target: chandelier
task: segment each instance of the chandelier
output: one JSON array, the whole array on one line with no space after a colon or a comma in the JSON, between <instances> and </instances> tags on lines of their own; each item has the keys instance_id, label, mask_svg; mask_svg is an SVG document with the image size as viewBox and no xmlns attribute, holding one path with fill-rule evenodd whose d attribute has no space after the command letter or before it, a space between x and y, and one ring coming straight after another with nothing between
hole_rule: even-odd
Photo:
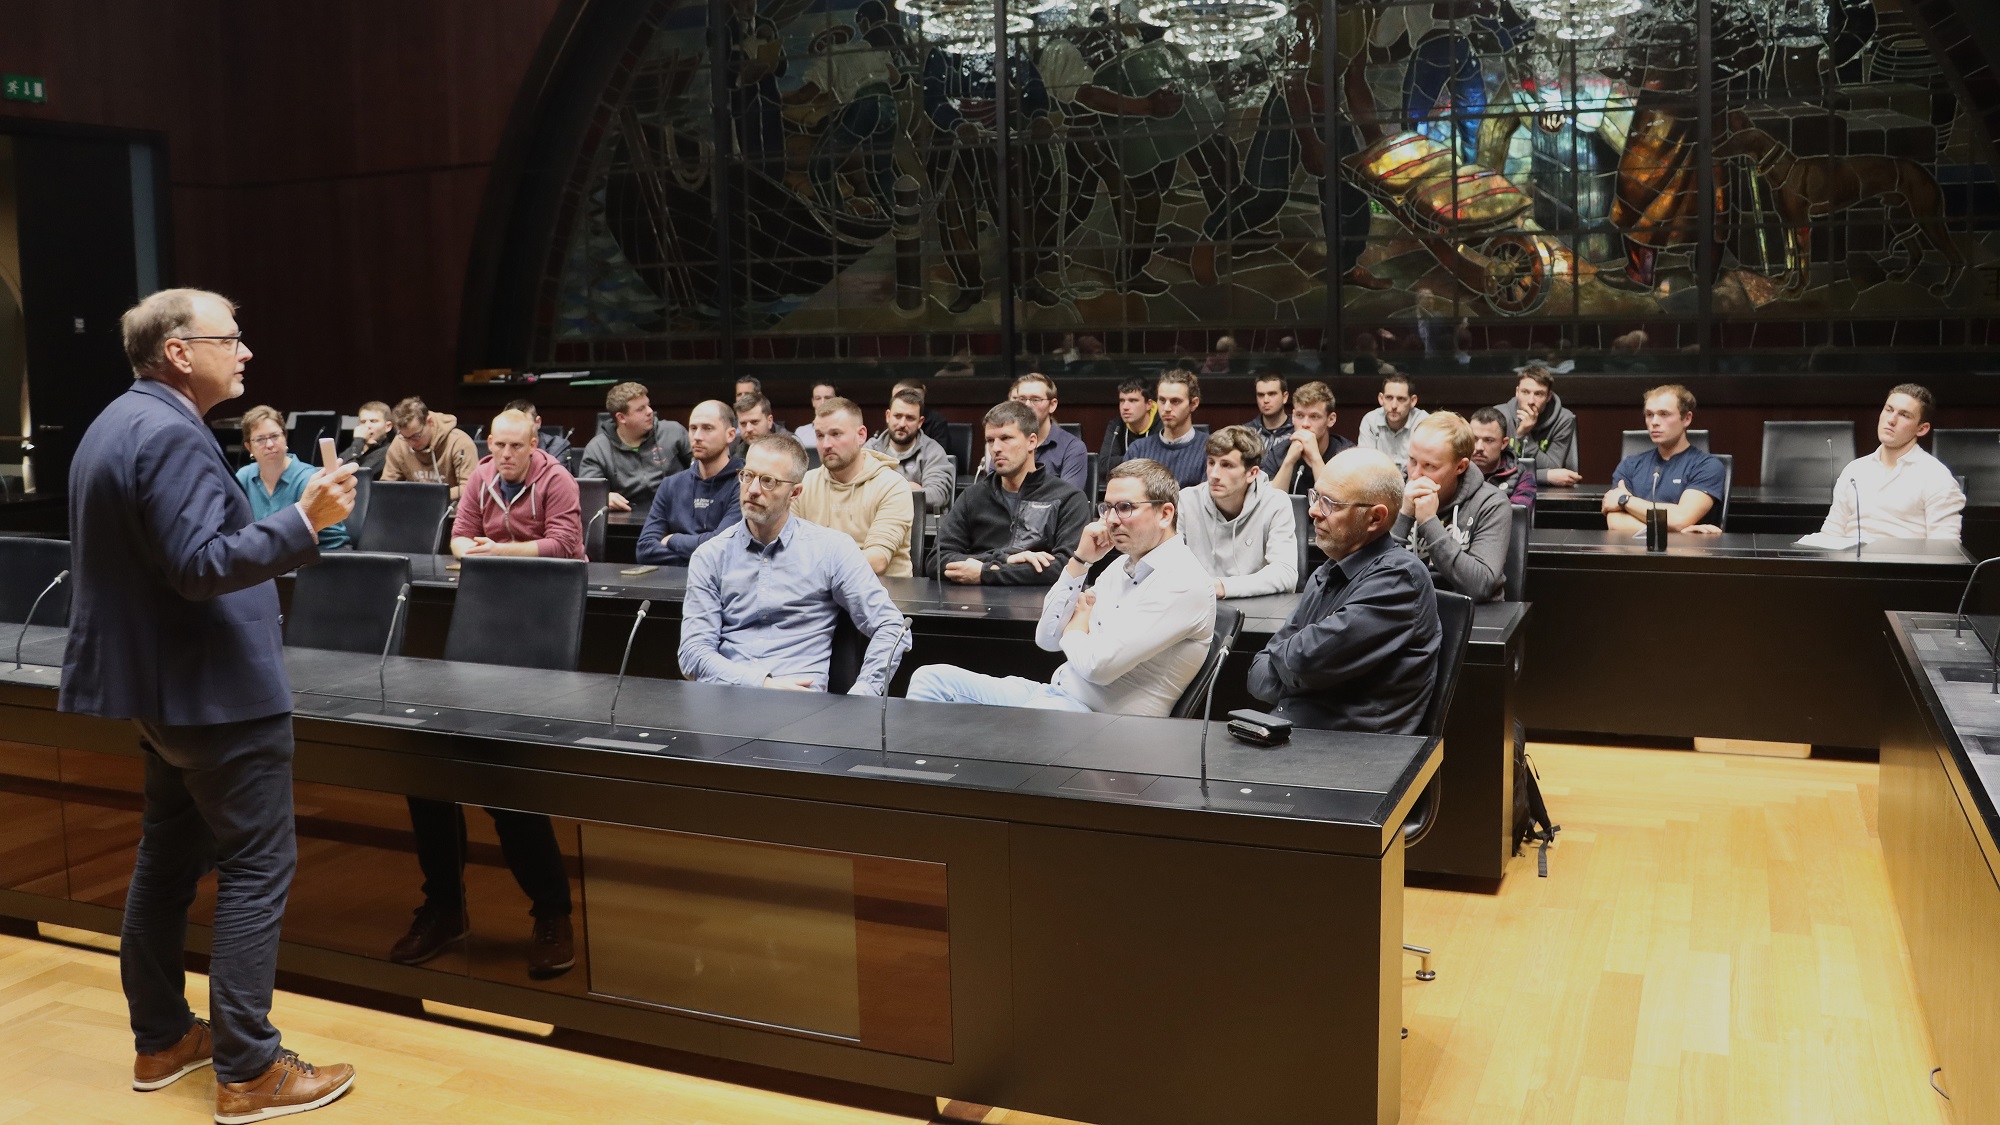
<instances>
[{"instance_id":1,"label":"chandelier","mask_svg":"<svg viewBox=\"0 0 2000 1125\"><path fill-rule=\"evenodd\" d=\"M1141 21L1166 29L1165 40L1183 49L1190 61L1198 63L1221 62L1236 60L1265 37L1270 27L1286 15L1286 6L1279 0L1143 0L1138 11Z\"/></svg>"},{"instance_id":2,"label":"chandelier","mask_svg":"<svg viewBox=\"0 0 2000 1125\"><path fill-rule=\"evenodd\" d=\"M1569 41L1591 40L1608 37L1616 32L1618 19L1636 12L1643 6L1641 0L1531 0L1527 7L1527 14L1553 28L1556 38Z\"/></svg>"},{"instance_id":3,"label":"chandelier","mask_svg":"<svg viewBox=\"0 0 2000 1125\"><path fill-rule=\"evenodd\" d=\"M920 33L927 39L959 55L972 59L990 60L994 53L994 8L992 0L903 0L898 8L917 18ZM1008 35L1025 34L1033 29L1034 23L1024 15L1008 12L1004 29Z\"/></svg>"}]
</instances>

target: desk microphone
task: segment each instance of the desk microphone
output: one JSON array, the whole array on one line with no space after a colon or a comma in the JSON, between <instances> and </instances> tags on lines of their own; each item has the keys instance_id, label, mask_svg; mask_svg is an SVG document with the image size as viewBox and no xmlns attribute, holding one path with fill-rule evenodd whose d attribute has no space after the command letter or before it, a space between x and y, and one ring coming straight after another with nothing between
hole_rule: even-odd
<instances>
[{"instance_id":1,"label":"desk microphone","mask_svg":"<svg viewBox=\"0 0 2000 1125\"><path fill-rule=\"evenodd\" d=\"M1854 516L1855 526L1857 559L1860 556L1863 544L1862 527L1860 520L1860 511L1861 495L1858 477L1853 477L1849 480L1853 490L1855 512Z\"/></svg>"},{"instance_id":2,"label":"desk microphone","mask_svg":"<svg viewBox=\"0 0 2000 1125\"><path fill-rule=\"evenodd\" d=\"M1218 662L1215 675L1211 679L1205 694L1201 739L1199 749L1199 778L1202 791L1206 794L1208 779L1206 753L1213 699L1220 677L1221 666Z\"/></svg>"},{"instance_id":3,"label":"desk microphone","mask_svg":"<svg viewBox=\"0 0 2000 1125\"><path fill-rule=\"evenodd\" d=\"M1980 572L1992 563L2000 562L2000 555L1980 561L1973 569L1962 592L1955 616L1955 627L1954 636L1962 638L1962 632L1965 621L1965 606L1972 588Z\"/></svg>"},{"instance_id":4,"label":"desk microphone","mask_svg":"<svg viewBox=\"0 0 2000 1125\"><path fill-rule=\"evenodd\" d=\"M64 581L70 574L70 569L63 569L51 581L36 597L23 621L17 640L15 655L15 670L22 669L22 649L27 631L36 611L46 596Z\"/></svg>"},{"instance_id":5,"label":"desk microphone","mask_svg":"<svg viewBox=\"0 0 2000 1125\"><path fill-rule=\"evenodd\" d=\"M647 617L651 606L651 599L641 601L635 616L621 660L620 668L609 712L609 723L611 732L616 730L616 711L631 652L640 626Z\"/></svg>"},{"instance_id":6,"label":"desk microphone","mask_svg":"<svg viewBox=\"0 0 2000 1125\"><path fill-rule=\"evenodd\" d=\"M880 719L880 750L886 762L887 748L887 721L889 698L889 682L893 675L897 663L892 646L890 663L885 667L881 696ZM897 643L901 643L902 638L907 637L913 625L913 621L908 615L899 619L895 626L901 630Z\"/></svg>"},{"instance_id":7,"label":"desk microphone","mask_svg":"<svg viewBox=\"0 0 2000 1125\"><path fill-rule=\"evenodd\" d=\"M1661 469L1655 469L1653 475L1648 500L1649 505L1656 505L1657 487L1661 474Z\"/></svg>"},{"instance_id":8,"label":"desk microphone","mask_svg":"<svg viewBox=\"0 0 2000 1125\"><path fill-rule=\"evenodd\" d=\"M433 561L432 576L435 581L439 576L437 551L446 521L452 518L455 513L456 504L448 503L438 520L429 541L429 552Z\"/></svg>"},{"instance_id":9,"label":"desk microphone","mask_svg":"<svg viewBox=\"0 0 2000 1125\"><path fill-rule=\"evenodd\" d=\"M380 704L386 709L386 662L395 639L396 631L406 605L412 584L404 582L399 590L384 644L382 654L378 664L378 683Z\"/></svg>"},{"instance_id":10,"label":"desk microphone","mask_svg":"<svg viewBox=\"0 0 2000 1125\"><path fill-rule=\"evenodd\" d=\"M608 510L608 504L600 507L597 511L584 525L582 537L588 554L587 546L591 525L601 518L605 517Z\"/></svg>"}]
</instances>

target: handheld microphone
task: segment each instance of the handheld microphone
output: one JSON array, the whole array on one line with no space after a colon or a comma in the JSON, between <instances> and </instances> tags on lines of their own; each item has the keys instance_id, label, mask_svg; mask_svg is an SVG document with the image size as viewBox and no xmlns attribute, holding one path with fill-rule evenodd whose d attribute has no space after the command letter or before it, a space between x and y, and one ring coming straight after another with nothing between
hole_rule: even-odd
<instances>
[{"instance_id":1,"label":"handheld microphone","mask_svg":"<svg viewBox=\"0 0 2000 1125\"><path fill-rule=\"evenodd\" d=\"M631 652L640 626L647 617L651 606L651 599L641 601L635 616L621 660L620 668L609 712L609 724L611 732L616 730L616 711Z\"/></svg>"},{"instance_id":2,"label":"handheld microphone","mask_svg":"<svg viewBox=\"0 0 2000 1125\"><path fill-rule=\"evenodd\" d=\"M1962 637L1962 632L1965 621L1965 606L1972 588L1980 572L1990 564L2000 561L2000 555L1980 561L1973 569L1962 592L1961 598L1955 615L1955 637Z\"/></svg>"},{"instance_id":3,"label":"handheld microphone","mask_svg":"<svg viewBox=\"0 0 2000 1125\"><path fill-rule=\"evenodd\" d=\"M407 602L411 587L410 582L404 582L399 590L384 644L382 654L378 663L379 703L386 709L386 661L396 637L397 629Z\"/></svg>"},{"instance_id":4,"label":"handheld microphone","mask_svg":"<svg viewBox=\"0 0 2000 1125\"><path fill-rule=\"evenodd\" d=\"M26 634L36 612L43 600L70 575L70 569L63 569L51 581L37 596L25 617L18 635L15 653L15 670L22 668L22 650Z\"/></svg>"},{"instance_id":5,"label":"handheld microphone","mask_svg":"<svg viewBox=\"0 0 2000 1125\"><path fill-rule=\"evenodd\" d=\"M881 695L880 718L880 751L886 762L887 748L887 721L889 698L889 681L893 678L896 663L893 648L891 661L885 669ZM901 631L898 641L907 636L913 624L913 620L905 615L895 624Z\"/></svg>"},{"instance_id":6,"label":"handheld microphone","mask_svg":"<svg viewBox=\"0 0 2000 1125\"><path fill-rule=\"evenodd\" d=\"M434 528L429 543L429 553L432 560L432 575L434 580L439 577L437 551L446 521L454 517L456 505L449 502Z\"/></svg>"}]
</instances>

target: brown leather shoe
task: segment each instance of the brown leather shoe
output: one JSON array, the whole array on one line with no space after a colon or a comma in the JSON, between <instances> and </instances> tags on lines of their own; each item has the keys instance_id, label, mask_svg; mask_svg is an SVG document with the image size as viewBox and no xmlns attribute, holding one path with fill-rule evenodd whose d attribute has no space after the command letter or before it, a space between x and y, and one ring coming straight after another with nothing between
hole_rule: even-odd
<instances>
[{"instance_id":1,"label":"brown leather shoe","mask_svg":"<svg viewBox=\"0 0 2000 1125\"><path fill-rule=\"evenodd\" d=\"M319 1067L306 1063L290 1050L282 1050L263 1075L246 1082L218 1082L215 1121L220 1125L240 1125L321 1108L345 1094L353 1086L355 1071L351 1065L341 1064Z\"/></svg>"},{"instance_id":2,"label":"brown leather shoe","mask_svg":"<svg viewBox=\"0 0 2000 1125\"><path fill-rule=\"evenodd\" d=\"M415 910L410 930L390 949L389 958L394 963L405 965L420 965L436 957L446 949L466 936L468 928L463 907L445 908L427 902Z\"/></svg>"},{"instance_id":3,"label":"brown leather shoe","mask_svg":"<svg viewBox=\"0 0 2000 1125\"><path fill-rule=\"evenodd\" d=\"M573 928L569 916L536 919L533 929L529 957L529 976L534 979L549 979L567 972L575 964Z\"/></svg>"},{"instance_id":4,"label":"brown leather shoe","mask_svg":"<svg viewBox=\"0 0 2000 1125\"><path fill-rule=\"evenodd\" d=\"M161 1052L136 1054L134 1069L133 1089L142 1092L154 1091L165 1087L201 1067L210 1065L212 1061L212 1036L207 1022L196 1018L193 1025L180 1041Z\"/></svg>"}]
</instances>

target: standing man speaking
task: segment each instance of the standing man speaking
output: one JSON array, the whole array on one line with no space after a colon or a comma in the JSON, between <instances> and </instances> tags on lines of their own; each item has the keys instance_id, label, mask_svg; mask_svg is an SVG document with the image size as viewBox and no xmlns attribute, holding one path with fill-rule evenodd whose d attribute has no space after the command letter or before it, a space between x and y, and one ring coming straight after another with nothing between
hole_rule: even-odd
<instances>
[{"instance_id":1,"label":"standing man speaking","mask_svg":"<svg viewBox=\"0 0 2000 1125\"><path fill-rule=\"evenodd\" d=\"M68 480L75 589L59 706L62 711L135 721L146 753L142 834L124 913L119 964L135 1038L134 1089L156 1090L213 1061L217 1082L216 1121L230 1125L318 1108L347 1092L355 1073L346 1064L316 1068L286 1050L269 1018L282 917L296 864L292 795L292 696L285 670L275 576L318 559L317 533L352 512L353 466L316 471L298 503L257 522L202 417L211 407L244 394L243 367L251 357L227 298L195 289L156 292L125 314L120 327L136 381L93 422L76 451ZM218 876L210 982L211 1024L194 1018L184 996L185 917L201 876L212 867Z\"/></svg>"}]
</instances>

